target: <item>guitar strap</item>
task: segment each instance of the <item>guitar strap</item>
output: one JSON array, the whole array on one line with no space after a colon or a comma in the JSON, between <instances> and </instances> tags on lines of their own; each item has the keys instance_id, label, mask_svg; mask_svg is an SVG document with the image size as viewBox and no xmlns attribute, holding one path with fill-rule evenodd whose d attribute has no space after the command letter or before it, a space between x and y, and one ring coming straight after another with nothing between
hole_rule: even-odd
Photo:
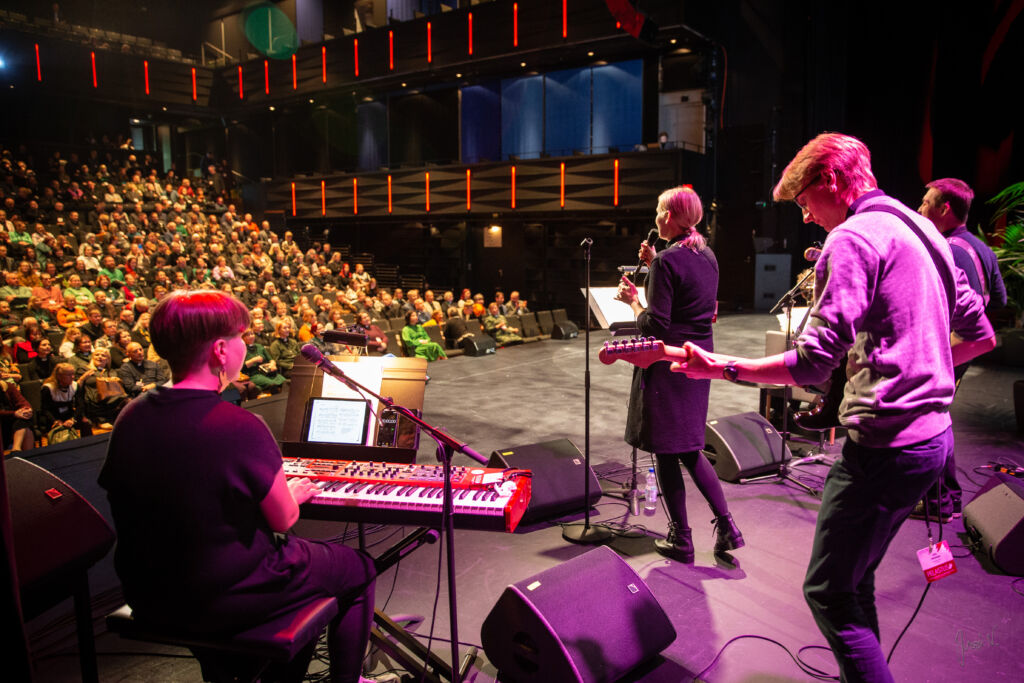
<instances>
[{"instance_id":1,"label":"guitar strap","mask_svg":"<svg viewBox=\"0 0 1024 683\"><path fill-rule=\"evenodd\" d=\"M898 209L887 205L874 205L864 209L861 213L871 211L888 213L896 216L901 219L922 242L929 254L946 290L949 318L951 326L956 300L956 288L953 274L945 265L935 246L926 238L921 229L911 218Z\"/></svg>"},{"instance_id":2,"label":"guitar strap","mask_svg":"<svg viewBox=\"0 0 1024 683\"><path fill-rule=\"evenodd\" d=\"M964 238L957 236L947 238L947 241L951 244L959 247L969 255L973 263L978 280L982 290L982 297L987 308L990 300L990 295L987 278L977 252L971 244Z\"/></svg>"}]
</instances>

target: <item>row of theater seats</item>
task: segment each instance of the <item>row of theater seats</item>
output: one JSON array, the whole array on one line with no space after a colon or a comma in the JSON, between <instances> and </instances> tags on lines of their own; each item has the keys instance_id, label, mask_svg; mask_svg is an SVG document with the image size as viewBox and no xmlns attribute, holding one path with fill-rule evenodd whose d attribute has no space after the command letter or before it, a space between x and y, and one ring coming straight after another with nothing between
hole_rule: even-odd
<instances>
[{"instance_id":1,"label":"row of theater seats","mask_svg":"<svg viewBox=\"0 0 1024 683\"><path fill-rule=\"evenodd\" d=\"M578 326L568 319L565 308L556 310L505 316L509 326L520 329L524 344L549 339L568 339L578 336ZM494 351L494 344L480 344L480 340L492 338L484 331L481 320L474 318L467 321L467 330L475 336L476 344L467 339L460 347L453 347L445 341L442 328L435 325L425 326L424 329L433 341L441 345L449 357L460 355L483 355ZM388 350L396 355L403 356L407 355L401 337L401 331L405 321L401 319L390 319L391 329L384 328L383 321L377 321L388 338Z\"/></svg>"}]
</instances>

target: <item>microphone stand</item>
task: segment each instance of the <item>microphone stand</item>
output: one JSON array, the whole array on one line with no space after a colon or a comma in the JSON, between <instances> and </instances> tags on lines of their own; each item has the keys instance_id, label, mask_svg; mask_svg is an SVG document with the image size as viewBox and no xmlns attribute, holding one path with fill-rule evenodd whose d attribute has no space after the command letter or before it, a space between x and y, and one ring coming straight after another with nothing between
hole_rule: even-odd
<instances>
[{"instance_id":1,"label":"microphone stand","mask_svg":"<svg viewBox=\"0 0 1024 683\"><path fill-rule=\"evenodd\" d=\"M783 388L782 429L778 432L782 438L780 449L779 470L775 473L759 477L740 479L739 483L743 484L754 483L767 483L787 481L791 482L802 488L815 497L821 497L821 492L792 476L789 461L784 458L791 440L788 425L788 415L792 392L791 386L787 383ZM781 298L769 312L772 316L783 309L786 315L785 342L784 346L785 350L789 350L791 343L791 336L792 310L798 293L805 282L813 273L813 269Z\"/></svg>"},{"instance_id":2,"label":"microphone stand","mask_svg":"<svg viewBox=\"0 0 1024 683\"><path fill-rule=\"evenodd\" d=\"M584 487L584 521L582 525L577 523L563 525L562 530L563 538L570 542L582 544L597 544L607 542L612 536L611 532L605 525L590 526L590 403L591 384L590 367L590 341L591 319L589 308L590 296L591 248L593 240L587 236L580 245L584 248L585 266L585 300L588 306L586 313L585 346L585 410Z\"/></svg>"},{"instance_id":3,"label":"microphone stand","mask_svg":"<svg viewBox=\"0 0 1024 683\"><path fill-rule=\"evenodd\" d=\"M452 458L455 452L461 452L486 467L488 460L484 456L440 429L429 424L412 411L369 389L347 375L341 370L322 357L314 363L325 373L342 381L352 389L364 395L369 394L390 409L407 418L429 434L436 441L438 459L442 462L444 471L443 496L443 530L446 549L447 577L449 600L451 651L451 683L459 683L463 674L459 665L456 588L454 545L454 533L451 470Z\"/></svg>"}]
</instances>

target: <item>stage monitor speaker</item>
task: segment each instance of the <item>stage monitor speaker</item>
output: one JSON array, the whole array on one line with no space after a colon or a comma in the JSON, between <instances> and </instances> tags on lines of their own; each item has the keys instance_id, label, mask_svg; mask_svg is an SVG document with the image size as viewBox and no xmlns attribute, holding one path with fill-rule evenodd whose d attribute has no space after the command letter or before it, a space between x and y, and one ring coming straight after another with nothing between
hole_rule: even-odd
<instances>
[{"instance_id":1,"label":"stage monitor speaker","mask_svg":"<svg viewBox=\"0 0 1024 683\"><path fill-rule=\"evenodd\" d=\"M10 458L6 463L7 479L16 563L26 618L34 617L70 593L61 594L51 588L73 582L78 574L102 559L116 542L114 532L97 510L75 490L48 471L22 458Z\"/></svg>"},{"instance_id":2,"label":"stage monitor speaker","mask_svg":"<svg viewBox=\"0 0 1024 683\"><path fill-rule=\"evenodd\" d=\"M592 469L585 474L590 478L590 500L585 502L584 459L577 447L566 438L552 441L508 448L492 451L487 467L498 468L520 468L532 471L532 487L531 500L522 520L524 525L570 513L584 511L585 507L595 505L602 495L601 487Z\"/></svg>"},{"instance_id":3,"label":"stage monitor speaker","mask_svg":"<svg viewBox=\"0 0 1024 683\"><path fill-rule=\"evenodd\" d=\"M627 672L657 655L675 640L676 632L664 611L640 576L610 548L602 546L507 587L482 624L481 637L484 650L499 672L499 680L520 683L545 683L552 682L603 683L617 680Z\"/></svg>"},{"instance_id":4,"label":"stage monitor speaker","mask_svg":"<svg viewBox=\"0 0 1024 683\"><path fill-rule=\"evenodd\" d=\"M719 478L724 481L735 482L742 478L754 477L776 471L781 461L788 460L792 457L781 436L769 422L756 412L750 412L709 420L706 426L704 454L711 462Z\"/></svg>"},{"instance_id":5,"label":"stage monitor speaker","mask_svg":"<svg viewBox=\"0 0 1024 683\"><path fill-rule=\"evenodd\" d=\"M551 339L570 339L578 337L579 333L579 329L575 323L567 320L563 321L555 321L552 328Z\"/></svg>"},{"instance_id":6,"label":"stage monitor speaker","mask_svg":"<svg viewBox=\"0 0 1024 683\"><path fill-rule=\"evenodd\" d=\"M965 528L974 540L978 540L995 565L1009 575L1024 576L1024 482L1008 474L995 473L962 510Z\"/></svg>"},{"instance_id":7,"label":"stage monitor speaker","mask_svg":"<svg viewBox=\"0 0 1024 683\"><path fill-rule=\"evenodd\" d=\"M496 344L493 338L487 335L475 335L464 338L460 344L466 356L479 356L496 353Z\"/></svg>"}]
</instances>

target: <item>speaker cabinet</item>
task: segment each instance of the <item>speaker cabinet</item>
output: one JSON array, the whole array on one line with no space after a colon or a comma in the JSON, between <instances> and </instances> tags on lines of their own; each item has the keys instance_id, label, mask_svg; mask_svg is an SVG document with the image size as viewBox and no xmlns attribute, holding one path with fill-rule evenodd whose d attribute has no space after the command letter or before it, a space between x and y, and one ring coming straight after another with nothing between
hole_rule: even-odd
<instances>
[{"instance_id":1,"label":"speaker cabinet","mask_svg":"<svg viewBox=\"0 0 1024 683\"><path fill-rule=\"evenodd\" d=\"M533 474L531 499L521 523L525 525L574 512L581 512L587 507L597 503L602 494L599 481L591 468L584 474L584 459L577 447L567 439L520 446L492 451L487 467L529 469ZM589 477L590 499L586 502L584 476Z\"/></svg>"},{"instance_id":2,"label":"speaker cabinet","mask_svg":"<svg viewBox=\"0 0 1024 683\"><path fill-rule=\"evenodd\" d=\"M575 323L567 320L563 321L555 321L552 328L551 337L553 339L569 339L578 337L579 333L579 329Z\"/></svg>"},{"instance_id":3,"label":"speaker cabinet","mask_svg":"<svg viewBox=\"0 0 1024 683\"><path fill-rule=\"evenodd\" d=\"M481 633L484 651L498 670L500 680L518 683L548 683L552 682L603 683L617 680L624 674L658 654L675 640L676 632L664 611L640 576L611 549L603 546L507 587L483 623Z\"/></svg>"},{"instance_id":4,"label":"speaker cabinet","mask_svg":"<svg viewBox=\"0 0 1024 683\"><path fill-rule=\"evenodd\" d=\"M496 353L496 344L493 338L486 334L482 333L481 334L468 337L462 340L461 346L466 356L479 356Z\"/></svg>"},{"instance_id":5,"label":"speaker cabinet","mask_svg":"<svg viewBox=\"0 0 1024 683\"><path fill-rule=\"evenodd\" d=\"M706 442L704 453L712 464L719 478L724 481L735 482L742 478L754 477L776 471L781 461L791 459L791 453L774 427L758 413L749 412L707 421L705 438Z\"/></svg>"},{"instance_id":6,"label":"speaker cabinet","mask_svg":"<svg viewBox=\"0 0 1024 683\"><path fill-rule=\"evenodd\" d=\"M963 509L964 525L971 537L978 540L995 565L1009 575L1024 576L1024 482L1007 474L995 473Z\"/></svg>"}]
</instances>

